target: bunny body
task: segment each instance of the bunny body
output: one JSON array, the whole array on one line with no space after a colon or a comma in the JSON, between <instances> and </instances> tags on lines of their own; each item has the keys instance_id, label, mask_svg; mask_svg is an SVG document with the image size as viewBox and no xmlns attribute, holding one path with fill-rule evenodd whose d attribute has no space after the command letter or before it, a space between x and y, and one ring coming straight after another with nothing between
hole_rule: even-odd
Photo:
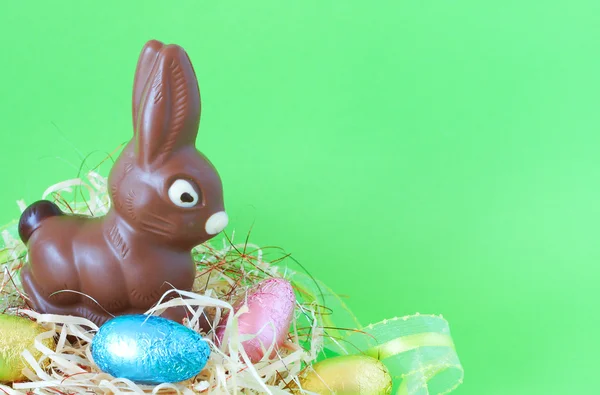
<instances>
[{"instance_id":1,"label":"bunny body","mask_svg":"<svg viewBox=\"0 0 600 395\"><path fill-rule=\"evenodd\" d=\"M58 216L45 219L46 223L33 234L28 244L36 246L44 242L44 248L31 248L29 259L32 265L24 267L22 277L25 290L37 310L48 313L81 316L101 325L111 315L144 313L168 290L174 287L181 290L192 290L196 268L189 251L178 251L155 245L119 230L120 219L108 216L100 221L72 216ZM183 317L173 316L173 311L167 310L166 314L179 321ZM65 275L65 273L77 273L78 275ZM37 262L48 262L37 266ZM57 255L56 251L66 251ZM131 249L137 253L131 254Z\"/></svg>"},{"instance_id":2,"label":"bunny body","mask_svg":"<svg viewBox=\"0 0 600 395\"><path fill-rule=\"evenodd\" d=\"M114 315L143 313L156 304L168 289L192 290L197 269L190 253L193 247L206 241L221 231L227 224L219 175L212 165L195 147L200 115L200 100L195 73L184 50L176 45L168 45L152 40L147 43L139 58L134 85L133 102L134 136L114 164L109 177L111 208L106 216L97 218L63 214L53 202L39 201L27 208L21 216L19 232L28 249L30 263L21 270L23 287L34 308L40 312L85 317L100 326ZM179 321L185 316L183 308L166 310L163 316Z\"/></svg>"}]
</instances>

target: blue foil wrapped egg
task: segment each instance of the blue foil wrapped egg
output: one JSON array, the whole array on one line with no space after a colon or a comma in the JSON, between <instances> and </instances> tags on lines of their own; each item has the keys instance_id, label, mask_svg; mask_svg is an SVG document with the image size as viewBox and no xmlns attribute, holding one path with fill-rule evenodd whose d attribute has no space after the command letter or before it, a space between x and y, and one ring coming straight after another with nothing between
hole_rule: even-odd
<instances>
[{"instance_id":1,"label":"blue foil wrapped egg","mask_svg":"<svg viewBox=\"0 0 600 395\"><path fill-rule=\"evenodd\" d=\"M185 381L200 373L204 367L210 355L210 348L208 344L199 334L188 328L173 321L158 316L136 315L125 315L113 318L100 327L91 344L91 351L94 362L100 369L116 378L125 378L139 384L156 385L164 383L175 383Z\"/></svg>"}]
</instances>

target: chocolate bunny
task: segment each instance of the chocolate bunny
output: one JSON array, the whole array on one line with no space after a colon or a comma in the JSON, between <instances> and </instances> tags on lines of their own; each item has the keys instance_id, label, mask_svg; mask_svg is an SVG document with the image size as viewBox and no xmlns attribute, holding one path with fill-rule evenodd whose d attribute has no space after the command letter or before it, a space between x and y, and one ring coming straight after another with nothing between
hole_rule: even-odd
<instances>
[{"instance_id":1,"label":"chocolate bunny","mask_svg":"<svg viewBox=\"0 0 600 395\"><path fill-rule=\"evenodd\" d=\"M63 213L54 202L44 200L34 203L25 210L20 218L19 235L28 248L29 264L22 268L21 278L24 289L35 309L40 312L85 317L100 326L108 319L115 315L143 313L156 304L168 289L191 290L195 279L196 269L191 253L193 247L210 239L223 230L228 221L224 206L221 180L215 168L195 147L200 118L200 94L194 70L186 52L179 46L151 40L144 47L138 60L133 89L133 113L134 135L115 163L109 176L111 207L106 216L94 218ZM165 310L163 316L180 322L186 313L183 308Z\"/></svg>"}]
</instances>

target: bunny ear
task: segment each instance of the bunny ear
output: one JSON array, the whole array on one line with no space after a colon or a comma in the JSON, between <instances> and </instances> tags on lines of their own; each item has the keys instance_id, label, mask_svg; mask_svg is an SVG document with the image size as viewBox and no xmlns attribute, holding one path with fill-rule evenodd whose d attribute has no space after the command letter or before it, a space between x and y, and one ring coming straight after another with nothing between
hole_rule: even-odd
<instances>
[{"instance_id":1,"label":"bunny ear","mask_svg":"<svg viewBox=\"0 0 600 395\"><path fill-rule=\"evenodd\" d=\"M134 129L137 123L138 112L143 91L148 81L148 78L153 66L157 59L160 51L164 46L162 42L155 40L150 40L145 45L140 54L137 65L134 79L134 83L132 103L132 110Z\"/></svg>"},{"instance_id":2,"label":"bunny ear","mask_svg":"<svg viewBox=\"0 0 600 395\"><path fill-rule=\"evenodd\" d=\"M136 150L139 162L144 165L159 165L167 159L171 153L184 146L194 146L197 135L200 117L200 95L195 73L188 56L182 48L176 45L169 45L162 48L153 67L141 96L139 113L137 117L136 130Z\"/></svg>"}]
</instances>

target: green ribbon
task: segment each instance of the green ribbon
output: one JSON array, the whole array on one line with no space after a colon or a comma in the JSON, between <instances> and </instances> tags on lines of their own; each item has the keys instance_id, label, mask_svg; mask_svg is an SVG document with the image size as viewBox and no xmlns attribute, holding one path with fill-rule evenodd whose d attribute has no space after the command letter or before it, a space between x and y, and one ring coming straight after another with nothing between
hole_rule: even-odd
<instances>
[{"instance_id":1,"label":"green ribbon","mask_svg":"<svg viewBox=\"0 0 600 395\"><path fill-rule=\"evenodd\" d=\"M400 337L365 351L366 355L382 360L393 357L399 354L422 347L448 347L455 348L451 336L433 332L428 333L424 333L411 335Z\"/></svg>"},{"instance_id":2,"label":"green ribbon","mask_svg":"<svg viewBox=\"0 0 600 395\"><path fill-rule=\"evenodd\" d=\"M386 365L393 380L393 393L397 395L421 395L450 393L462 383L464 372L456 352L455 345L450 333L448 323L442 316L417 314L409 316L384 320L378 323L362 327L356 318L342 300L324 284L301 274L295 274L292 279L296 289L300 291L299 302L304 303L318 303L325 314L318 318L326 329L325 347L330 354L348 355L363 354L378 359Z\"/></svg>"}]
</instances>

